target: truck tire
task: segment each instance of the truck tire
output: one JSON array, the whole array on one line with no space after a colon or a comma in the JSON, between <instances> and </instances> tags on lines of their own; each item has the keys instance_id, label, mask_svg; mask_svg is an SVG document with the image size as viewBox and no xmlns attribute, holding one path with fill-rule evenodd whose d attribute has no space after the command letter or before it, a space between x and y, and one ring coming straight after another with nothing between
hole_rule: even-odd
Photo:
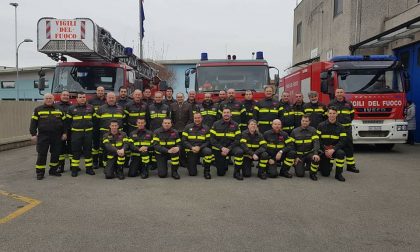
<instances>
[{"instance_id":1,"label":"truck tire","mask_svg":"<svg viewBox=\"0 0 420 252\"><path fill-rule=\"evenodd\" d=\"M375 144L375 147L379 150L388 151L392 150L392 148L396 145L394 144Z\"/></svg>"}]
</instances>

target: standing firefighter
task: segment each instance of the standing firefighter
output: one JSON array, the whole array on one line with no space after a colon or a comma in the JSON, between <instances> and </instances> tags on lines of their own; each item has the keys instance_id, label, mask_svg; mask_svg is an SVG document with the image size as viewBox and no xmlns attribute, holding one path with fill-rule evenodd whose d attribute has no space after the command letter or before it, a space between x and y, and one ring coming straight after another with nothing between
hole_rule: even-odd
<instances>
[{"instance_id":1,"label":"standing firefighter","mask_svg":"<svg viewBox=\"0 0 420 252\"><path fill-rule=\"evenodd\" d=\"M98 120L95 116L93 119L93 124L92 145L92 152L93 164L93 168L96 169L103 165L102 163L102 159L101 157L101 162L99 162L100 147L101 145L99 119ZM98 86L96 90L96 96L87 102L94 107L95 113L95 115L100 106L104 105L106 101L104 88L102 86Z\"/></svg>"},{"instance_id":2,"label":"standing firefighter","mask_svg":"<svg viewBox=\"0 0 420 252\"><path fill-rule=\"evenodd\" d=\"M326 105L320 102L319 101L319 97L317 92L315 91L310 91L308 94L309 102L304 104L303 107L304 113L309 115L310 117L310 126L314 127L316 129L320 123L326 120L327 119L326 115L327 111L327 109Z\"/></svg>"},{"instance_id":3,"label":"standing firefighter","mask_svg":"<svg viewBox=\"0 0 420 252\"><path fill-rule=\"evenodd\" d=\"M354 156L354 152L352 132L352 121L354 118L354 111L352 103L345 99L345 93L343 89L340 88L335 91L335 99L330 102L329 106L332 106L336 108L338 116L337 115L337 120L344 128L347 134L345 146L343 147L346 157L347 171L353 172L355 173L359 173L359 171L356 167Z\"/></svg>"},{"instance_id":4,"label":"standing firefighter","mask_svg":"<svg viewBox=\"0 0 420 252\"><path fill-rule=\"evenodd\" d=\"M136 120L137 129L130 133L130 148L132 152L131 155L131 160L128 175L130 177L137 177L140 171L140 177L144 179L148 178L149 174L150 154L153 150L152 143L153 137L153 133L146 129L146 119L141 117Z\"/></svg>"},{"instance_id":5,"label":"standing firefighter","mask_svg":"<svg viewBox=\"0 0 420 252\"><path fill-rule=\"evenodd\" d=\"M70 131L65 133L67 133L67 139L62 141L61 151L59 157L59 166L57 171L60 173L64 172L65 162L66 158L67 159L71 160L71 136ZM71 106L70 99L70 93L67 91L63 91L60 96L60 101L56 103L56 106L66 115L68 111Z\"/></svg>"},{"instance_id":6,"label":"standing firefighter","mask_svg":"<svg viewBox=\"0 0 420 252\"><path fill-rule=\"evenodd\" d=\"M80 159L83 154L85 162L86 173L90 175L96 175L92 168L93 162L91 153L92 145L93 120L93 116L95 112L93 106L89 104L86 104L86 95L83 93L77 93L77 104L71 107L70 108L67 114L67 116L69 123L69 127L71 132L72 152L73 156L71 162L71 173L72 177L76 177L80 168Z\"/></svg>"},{"instance_id":7,"label":"standing firefighter","mask_svg":"<svg viewBox=\"0 0 420 252\"><path fill-rule=\"evenodd\" d=\"M155 93L154 102L152 103L148 106L149 116L148 120L149 124L149 128L152 132L161 127L164 118L169 118L170 116L170 107L162 102L163 96L162 92L159 91Z\"/></svg>"},{"instance_id":8,"label":"standing firefighter","mask_svg":"<svg viewBox=\"0 0 420 252\"><path fill-rule=\"evenodd\" d=\"M56 176L62 176L57 171L61 146L61 141L66 139L67 137L65 129L65 115L59 108L54 105L54 99L53 95L48 93L44 95L44 104L35 108L32 117L30 127L31 140L37 143L36 150L37 148L38 155L36 163L36 174L38 180L42 180L44 177L47 159L48 150L50 150L51 155L50 164L49 175Z\"/></svg>"},{"instance_id":9,"label":"standing firefighter","mask_svg":"<svg viewBox=\"0 0 420 252\"><path fill-rule=\"evenodd\" d=\"M303 98L303 94L299 92L295 94L295 102L292 107L292 108L294 115L294 128L300 127L301 125L301 119L304 114L304 107L303 109L304 103Z\"/></svg>"},{"instance_id":10,"label":"standing firefighter","mask_svg":"<svg viewBox=\"0 0 420 252\"><path fill-rule=\"evenodd\" d=\"M231 120L232 120L237 123L239 127L241 126L244 120L244 116L245 110L242 104L242 103L235 99L235 90L233 89L228 89L227 94L227 99L218 106L220 106L219 114L220 112L221 116L224 108L229 108L231 115Z\"/></svg>"},{"instance_id":11,"label":"standing firefighter","mask_svg":"<svg viewBox=\"0 0 420 252\"><path fill-rule=\"evenodd\" d=\"M244 101L242 103L244 109L243 122L241 125L241 131L243 131L247 129L247 127L249 120L253 119L254 115L254 110L256 103L253 99L253 95L252 90L246 90L245 93Z\"/></svg>"},{"instance_id":12,"label":"standing firefighter","mask_svg":"<svg viewBox=\"0 0 420 252\"><path fill-rule=\"evenodd\" d=\"M294 145L294 149L296 153L295 168L295 172L297 177L304 177L305 171L305 167L310 167L310 178L315 181L317 180L316 174L318 170L320 158L318 154L320 149L319 137L315 128L310 126L310 120L309 115L304 114L301 119L301 126L294 129L289 137L293 140Z\"/></svg>"},{"instance_id":13,"label":"standing firefighter","mask_svg":"<svg viewBox=\"0 0 420 252\"><path fill-rule=\"evenodd\" d=\"M289 138L288 134L282 130L282 123L279 119L275 119L272 123L272 129L265 132L264 137L267 143L267 152L269 156L268 176L271 178L275 178L279 175L288 178L293 178L289 171L294 162L295 156L292 145L293 139ZM281 164L280 175L277 171L277 164Z\"/></svg>"},{"instance_id":14,"label":"standing firefighter","mask_svg":"<svg viewBox=\"0 0 420 252\"><path fill-rule=\"evenodd\" d=\"M125 161L125 153L129 146L129 140L127 137L126 133L120 130L120 122L116 120L111 120L109 126L109 131L103 135L103 144L105 149L106 159L106 164L104 172L106 179L110 179L114 178L116 173L117 178L121 180L125 178L123 168Z\"/></svg>"},{"instance_id":15,"label":"standing firefighter","mask_svg":"<svg viewBox=\"0 0 420 252\"><path fill-rule=\"evenodd\" d=\"M180 153L180 143L181 141L178 132L172 128L172 121L168 118L164 118L162 122L162 126L154 132L153 137L153 144L156 155L158 174L159 178L167 178L168 170L167 163L169 159L171 162L171 176L175 179L180 179L178 172Z\"/></svg>"},{"instance_id":16,"label":"standing firefighter","mask_svg":"<svg viewBox=\"0 0 420 252\"><path fill-rule=\"evenodd\" d=\"M188 124L182 133L182 141L184 145L186 151L187 157L187 168L190 176L197 176L197 164L200 157L203 157L204 175L205 179L211 179L210 171L210 167L212 160L212 150L209 148L210 140L209 126L202 124L203 119L201 113L194 113L194 123Z\"/></svg>"},{"instance_id":17,"label":"standing firefighter","mask_svg":"<svg viewBox=\"0 0 420 252\"><path fill-rule=\"evenodd\" d=\"M274 120L279 118L279 101L273 99L273 95L274 91L272 86L267 86L264 90L265 95L264 99L257 102L254 109L254 118L258 123L259 130L262 134L263 133L271 129L271 124Z\"/></svg>"},{"instance_id":18,"label":"standing firefighter","mask_svg":"<svg viewBox=\"0 0 420 252\"><path fill-rule=\"evenodd\" d=\"M327 177L331 174L332 166L331 162L334 158L336 166L336 171L335 178L340 181L344 182L346 180L342 175L344 164L345 152L342 150L346 143L347 134L344 128L337 120L337 110L333 107L328 108L328 119L325 121L319 124L317 131L320 138L320 144L322 153L320 164L320 170L322 175Z\"/></svg>"},{"instance_id":19,"label":"standing firefighter","mask_svg":"<svg viewBox=\"0 0 420 252\"><path fill-rule=\"evenodd\" d=\"M253 119L251 119L248 124L248 129L242 132L240 143L242 148L244 152L243 171L243 177L250 177L251 173L252 161L259 161L258 166L258 177L264 180L267 178L266 171L268 161L269 157L266 151L267 143L264 138L262 134L257 130L257 122Z\"/></svg>"},{"instance_id":20,"label":"standing firefighter","mask_svg":"<svg viewBox=\"0 0 420 252\"><path fill-rule=\"evenodd\" d=\"M210 130L211 136L210 142L212 146L213 154L215 158L215 163L217 170L217 176L224 176L228 168L229 160L227 159L231 156L235 157L234 158L234 177L238 180L243 180L243 177L241 173L241 169L243 164L243 151L240 147L240 137L241 133L239 127L237 123L231 119L232 116L229 108L224 108L222 112L222 119L215 122Z\"/></svg>"},{"instance_id":21,"label":"standing firefighter","mask_svg":"<svg viewBox=\"0 0 420 252\"><path fill-rule=\"evenodd\" d=\"M137 129L137 119L140 118L144 118L146 121L147 113L147 105L146 103L142 101L142 92L138 89L133 92L133 101L126 105L124 112L128 127L128 132L130 133L135 130Z\"/></svg>"},{"instance_id":22,"label":"standing firefighter","mask_svg":"<svg viewBox=\"0 0 420 252\"><path fill-rule=\"evenodd\" d=\"M218 104L213 102L212 100L211 93L205 93L204 96L204 100L202 103L202 111L200 112L203 117L203 124L207 125L210 129L211 128L213 124L218 118Z\"/></svg>"},{"instance_id":23,"label":"standing firefighter","mask_svg":"<svg viewBox=\"0 0 420 252\"><path fill-rule=\"evenodd\" d=\"M279 108L279 117L282 123L282 128L286 133L290 134L294 127L294 113L291 105L289 100L290 96L291 95L287 92L283 92L281 98Z\"/></svg>"}]
</instances>

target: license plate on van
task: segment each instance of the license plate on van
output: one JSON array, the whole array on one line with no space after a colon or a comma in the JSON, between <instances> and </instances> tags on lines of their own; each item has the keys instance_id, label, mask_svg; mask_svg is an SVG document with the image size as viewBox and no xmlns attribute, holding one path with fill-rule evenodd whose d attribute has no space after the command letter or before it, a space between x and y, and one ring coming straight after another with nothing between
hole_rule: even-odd
<instances>
[{"instance_id":1,"label":"license plate on van","mask_svg":"<svg viewBox=\"0 0 420 252\"><path fill-rule=\"evenodd\" d=\"M369 126L368 130L369 128L369 131L381 131L382 127L381 129L381 126Z\"/></svg>"}]
</instances>

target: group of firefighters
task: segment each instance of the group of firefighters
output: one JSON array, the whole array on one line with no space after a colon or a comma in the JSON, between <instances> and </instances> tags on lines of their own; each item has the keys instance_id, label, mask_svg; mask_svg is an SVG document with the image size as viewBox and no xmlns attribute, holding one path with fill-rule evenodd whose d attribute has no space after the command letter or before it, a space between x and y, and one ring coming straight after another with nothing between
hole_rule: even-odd
<instances>
[{"instance_id":1,"label":"group of firefighters","mask_svg":"<svg viewBox=\"0 0 420 252\"><path fill-rule=\"evenodd\" d=\"M335 99L327 106L318 101L318 92L312 91L308 94L310 102L304 104L302 93L295 94L295 104L289 103L290 93L283 92L280 99L276 98L273 86L268 86L264 88L265 98L254 102L252 90L245 91L244 101L235 100L235 89L220 90L218 103L212 101L212 93L206 93L203 103L196 102L196 91L190 91L186 100L183 93L178 93L173 99L173 89L169 88L164 92L157 91L152 99L150 89L135 90L130 98L125 87L120 87L118 98L114 92L105 93L103 86L97 88L95 97L87 101L85 92L78 93L74 105L70 104L70 94L66 91L61 92L61 100L55 104L53 94L44 94L44 104L35 108L32 116L30 128L32 139L37 145L36 175L38 180L42 180L45 173L48 149L52 155L49 164L49 176L60 176L64 169L66 158L70 160L71 176L76 177L80 171L80 161L83 156L87 175L95 175L95 168L104 167L105 178L110 179L116 177L124 179L124 167L128 167L128 177L148 178L150 169L157 169L158 176L163 178L168 176L168 160L171 165L171 176L175 179L179 179L178 166L186 167L190 176L197 176L197 165L201 163L204 169L204 179L211 179L210 168L213 164L217 168L217 176L224 176L231 162L234 166L233 177L239 180L250 176L255 161L259 179L280 177L293 178L290 169L293 165L296 176L303 177L308 170L311 180L317 180L318 169L322 176L329 176L335 163L335 178L340 181L346 181L342 174L345 163L348 171L358 173L353 155L352 122L354 114L352 104L344 98L344 89L336 89Z\"/></svg>"}]
</instances>

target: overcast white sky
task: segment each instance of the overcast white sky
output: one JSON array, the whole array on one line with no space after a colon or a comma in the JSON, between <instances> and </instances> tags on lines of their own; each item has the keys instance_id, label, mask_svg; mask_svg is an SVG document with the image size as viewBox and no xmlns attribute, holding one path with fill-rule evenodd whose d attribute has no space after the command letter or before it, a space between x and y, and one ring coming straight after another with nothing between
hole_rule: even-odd
<instances>
[{"instance_id":1,"label":"overcast white sky","mask_svg":"<svg viewBox=\"0 0 420 252\"><path fill-rule=\"evenodd\" d=\"M262 50L269 64L279 68L282 76L284 69L291 65L292 57L293 12L297 0L144 0L145 19L144 53L146 57L158 60L187 59L198 59L201 52L209 52L209 58L225 58L226 52L237 55L238 59L251 58L251 52ZM8 2L18 2L18 42L26 38L34 39L35 43L24 43L19 50L19 67L31 66L49 65L56 64L45 55L37 52L36 45L36 29L37 21L42 17L68 18L87 17L106 29L123 45L134 47L138 51L138 41L139 25L138 0L72 0L68 1L60 0L0 0L0 21L2 25L0 36L0 66L15 66L14 15L14 7L10 6Z\"/></svg>"}]
</instances>

